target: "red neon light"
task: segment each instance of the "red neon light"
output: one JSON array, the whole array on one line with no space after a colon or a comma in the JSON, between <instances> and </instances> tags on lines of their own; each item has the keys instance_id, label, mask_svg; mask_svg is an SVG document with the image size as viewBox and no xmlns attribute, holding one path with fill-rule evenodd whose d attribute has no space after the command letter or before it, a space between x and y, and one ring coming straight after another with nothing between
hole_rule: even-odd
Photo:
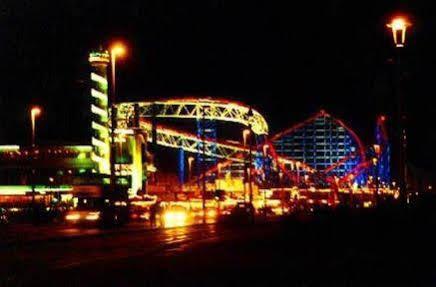
<instances>
[{"instance_id":1,"label":"red neon light","mask_svg":"<svg viewBox=\"0 0 436 287\"><path fill-rule=\"evenodd\" d=\"M336 123L342 127L347 131L348 131L353 139L354 139L358 146L359 152L361 158L361 162L365 162L366 160L365 150L364 146L362 142L355 132L349 127L341 120L333 117L328 113L323 110L319 111L319 112L305 120L292 126L289 128L271 137L271 141L274 141L294 131L299 129L308 124L312 122L316 119L320 117L328 117L330 118ZM326 170L331 168L329 166Z\"/></svg>"}]
</instances>

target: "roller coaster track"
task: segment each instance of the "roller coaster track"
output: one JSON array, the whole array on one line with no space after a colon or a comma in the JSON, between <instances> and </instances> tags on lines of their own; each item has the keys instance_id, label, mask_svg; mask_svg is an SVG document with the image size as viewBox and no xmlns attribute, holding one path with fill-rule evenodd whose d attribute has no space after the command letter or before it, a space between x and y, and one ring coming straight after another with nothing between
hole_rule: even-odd
<instances>
[{"instance_id":1,"label":"roller coaster track","mask_svg":"<svg viewBox=\"0 0 436 287\"><path fill-rule=\"evenodd\" d=\"M258 135L268 135L268 124L262 115L257 111L252 109L252 116L248 116L250 108L240 103L222 100L198 99L185 98L183 99L171 99L163 101L121 103L117 105L118 128L129 128L129 122L134 116L135 105L138 107L140 119L149 119L153 117L160 118L185 119L203 119L237 123L248 127L250 125L254 133Z\"/></svg>"},{"instance_id":2,"label":"roller coaster track","mask_svg":"<svg viewBox=\"0 0 436 287\"><path fill-rule=\"evenodd\" d=\"M117 133L133 133L132 123L137 111L140 124L139 129L145 134L148 141L152 142L152 126L151 121L153 117L159 119L172 119L213 120L240 124L247 127L251 126L252 131L257 135L268 135L268 125L263 116L254 109L249 117L250 108L240 103L221 100L202 99L184 98L145 102L133 102L117 104ZM171 148L180 148L187 152L196 153L203 153L203 139L193 134L169 128L161 125L156 125L156 144ZM226 160L221 163L221 168L233 162L244 162L247 157L249 150L244 146L224 141L212 141L204 140L205 146L204 152L206 156ZM297 160L277 155L272 144L268 142L270 153L280 168L287 176L291 177ZM365 159L362 144L354 132L341 121L335 120L342 126L347 129L358 143L360 155ZM306 121L272 137L273 140L300 127L306 123ZM301 169L313 173L314 169L303 162L299 162ZM260 155L259 148L252 153ZM209 171L217 170L216 166Z\"/></svg>"},{"instance_id":3,"label":"roller coaster track","mask_svg":"<svg viewBox=\"0 0 436 287\"><path fill-rule=\"evenodd\" d=\"M248 116L250 108L239 103L221 100L201 99L196 99L187 98L183 99L172 99L164 101L142 102L121 103L117 105L117 133L133 133L132 122L137 111L140 124L140 130L146 134L148 142L152 140L152 129L151 118L156 118L205 120L212 120L237 123L247 127L250 126L253 132L258 135L268 135L268 126L262 115L257 111L252 109L252 115ZM157 125L156 130L156 140L158 145L173 148L181 148L185 151L195 153L202 152L202 139L196 135L168 128L161 125ZM227 159L233 161L243 161L240 154L248 153L248 149L235 144L219 141L209 141L205 141L205 155L222 159Z\"/></svg>"},{"instance_id":4,"label":"roller coaster track","mask_svg":"<svg viewBox=\"0 0 436 287\"><path fill-rule=\"evenodd\" d=\"M202 152L203 141L197 135L178 131L158 125L156 130L157 132L157 145L173 148L181 148L188 152L195 153ZM247 148L233 144L222 142L209 141L205 140L205 156L214 157L222 159L228 159L234 161L243 161L238 155L240 153L248 152ZM150 122L145 121L141 121L140 124L141 129L146 132L148 141L152 142L152 126Z\"/></svg>"}]
</instances>

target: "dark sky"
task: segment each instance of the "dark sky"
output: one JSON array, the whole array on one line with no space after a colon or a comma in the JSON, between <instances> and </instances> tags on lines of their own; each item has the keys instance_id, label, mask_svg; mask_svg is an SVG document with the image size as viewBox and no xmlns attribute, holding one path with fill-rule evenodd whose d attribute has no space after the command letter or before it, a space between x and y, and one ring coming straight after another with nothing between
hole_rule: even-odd
<instances>
[{"instance_id":1,"label":"dark sky","mask_svg":"<svg viewBox=\"0 0 436 287\"><path fill-rule=\"evenodd\" d=\"M134 100L185 95L198 95L236 99L252 105L265 115L273 132L277 131L301 120L322 108L343 119L351 125L366 143L370 144L376 114L385 110L388 96L392 93L390 58L393 54L391 39L384 25L392 13L399 11L409 14L413 23L407 49L403 55L406 74L410 130L410 157L416 165L434 169L436 158L436 133L434 125L435 106L430 103L434 93L436 39L435 34L436 9L431 1L272 1L205 0L201 1L70 1L0 0L0 54L2 58L0 69L0 143L25 143L29 140L28 110L29 103L41 104L44 108L39 137L45 142L86 142L89 138L87 116L89 108L87 54L91 48L105 45L114 39L122 39L129 43L129 56L118 64L118 100Z\"/></svg>"}]
</instances>

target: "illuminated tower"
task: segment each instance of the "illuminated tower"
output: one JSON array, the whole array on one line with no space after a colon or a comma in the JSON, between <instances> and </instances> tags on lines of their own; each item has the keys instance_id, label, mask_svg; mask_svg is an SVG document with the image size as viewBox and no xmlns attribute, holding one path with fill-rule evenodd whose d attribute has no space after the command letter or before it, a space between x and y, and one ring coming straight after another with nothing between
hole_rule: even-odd
<instances>
[{"instance_id":1,"label":"illuminated tower","mask_svg":"<svg viewBox=\"0 0 436 287\"><path fill-rule=\"evenodd\" d=\"M92 142L93 150L92 157L93 161L97 163L99 174L110 174L110 138L109 129L108 96L108 91L107 68L110 62L110 56L108 51L99 51L97 52L91 52L89 56L89 60L91 67L91 90L92 102L91 106L92 118Z\"/></svg>"}]
</instances>

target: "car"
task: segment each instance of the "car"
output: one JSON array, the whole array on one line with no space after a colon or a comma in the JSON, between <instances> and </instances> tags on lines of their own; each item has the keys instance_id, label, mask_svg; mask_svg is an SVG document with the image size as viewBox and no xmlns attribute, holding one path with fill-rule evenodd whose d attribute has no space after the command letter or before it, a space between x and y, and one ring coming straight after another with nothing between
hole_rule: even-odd
<instances>
[{"instance_id":1,"label":"car","mask_svg":"<svg viewBox=\"0 0 436 287\"><path fill-rule=\"evenodd\" d=\"M253 223L254 221L255 214L255 210L254 206L250 203L244 202L240 202L236 204L236 205L232 210L229 217L229 220L234 223Z\"/></svg>"}]
</instances>

